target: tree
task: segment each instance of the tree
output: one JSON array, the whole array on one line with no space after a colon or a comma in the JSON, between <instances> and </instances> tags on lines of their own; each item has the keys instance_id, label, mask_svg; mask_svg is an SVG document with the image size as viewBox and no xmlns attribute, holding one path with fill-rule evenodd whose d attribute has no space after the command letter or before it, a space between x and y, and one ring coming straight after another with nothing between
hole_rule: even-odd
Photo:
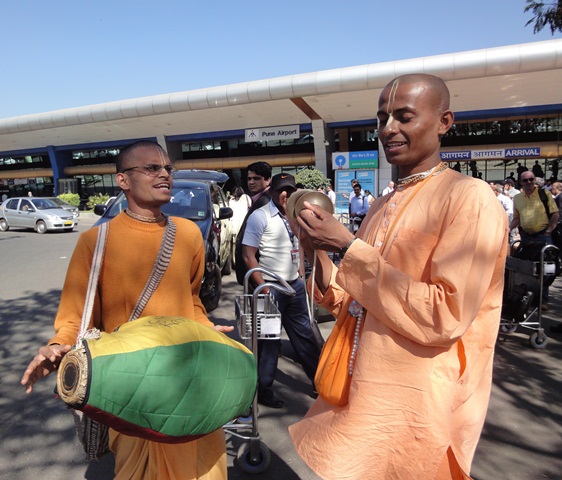
<instances>
[{"instance_id":1,"label":"tree","mask_svg":"<svg viewBox=\"0 0 562 480\"><path fill-rule=\"evenodd\" d=\"M319 187L325 188L331 182L323 174L323 173L315 168L308 167L297 172L295 176L295 181L304 185L306 189L316 190Z\"/></svg>"},{"instance_id":2,"label":"tree","mask_svg":"<svg viewBox=\"0 0 562 480\"><path fill-rule=\"evenodd\" d=\"M531 0L527 0L527 5L524 10L525 12L532 11L533 15L533 18L527 22L525 26L535 23L533 29L535 34L541 31L545 26L549 26L553 35L557 31L562 31L562 0L560 0L553 2L539 2Z\"/></svg>"}]
</instances>

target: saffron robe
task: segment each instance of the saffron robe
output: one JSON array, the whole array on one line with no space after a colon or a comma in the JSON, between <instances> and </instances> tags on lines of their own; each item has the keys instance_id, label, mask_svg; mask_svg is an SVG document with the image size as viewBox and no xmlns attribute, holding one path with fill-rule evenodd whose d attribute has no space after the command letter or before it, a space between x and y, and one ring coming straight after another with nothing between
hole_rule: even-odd
<instances>
[{"instance_id":1,"label":"saffron robe","mask_svg":"<svg viewBox=\"0 0 562 480\"><path fill-rule=\"evenodd\" d=\"M501 206L485 182L467 177L452 170L446 170L421 184L414 184L396 189L392 195L376 199L358 234L362 240L374 232L374 245L358 240L352 244L338 268L333 267L330 286L322 298L315 289L317 301L336 315L349 294L366 308L365 323L355 362L348 404L342 407L333 406L319 396L303 420L289 428L297 451L314 471L324 479L425 480L435 478L449 448L465 476L469 474L471 462L485 418L491 388L493 353L499 326L507 245L507 218Z\"/></svg>"},{"instance_id":2,"label":"saffron robe","mask_svg":"<svg viewBox=\"0 0 562 480\"><path fill-rule=\"evenodd\" d=\"M140 222L121 213L111 221L93 311L93 325L103 331L111 332L127 321L140 296L152 270L164 234L165 224ZM116 480L189 480L193 479L226 480L226 450L224 432L220 429L200 439L185 444L162 444L124 435L110 429L110 447L115 455ZM160 283L142 312L142 316L157 315L187 317L209 326L214 326L207 317L199 296L204 270L204 245L201 233L196 224L188 220L174 217L177 232L170 262ZM97 236L97 228L93 228L81 234L70 262L55 323L55 335L49 343L74 345L79 330L93 254Z\"/></svg>"}]
</instances>

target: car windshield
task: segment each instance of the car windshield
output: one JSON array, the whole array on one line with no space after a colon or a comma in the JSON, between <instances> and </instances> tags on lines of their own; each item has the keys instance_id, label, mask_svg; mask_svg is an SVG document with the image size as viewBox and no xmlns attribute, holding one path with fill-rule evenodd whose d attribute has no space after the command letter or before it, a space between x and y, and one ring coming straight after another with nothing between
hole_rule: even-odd
<instances>
[{"instance_id":1,"label":"car windshield","mask_svg":"<svg viewBox=\"0 0 562 480\"><path fill-rule=\"evenodd\" d=\"M183 187L179 186L172 189L172 196L170 202L162 206L162 212L172 216L177 216L189 219L197 222L205 220L209 217L211 210L207 192L205 188L193 187ZM104 217L113 218L127 207L127 201L124 195L121 193L109 207Z\"/></svg>"},{"instance_id":2,"label":"car windshield","mask_svg":"<svg viewBox=\"0 0 562 480\"><path fill-rule=\"evenodd\" d=\"M31 200L33 204L38 210L55 209L61 208L55 203L55 202L49 199L31 199Z\"/></svg>"},{"instance_id":3,"label":"car windshield","mask_svg":"<svg viewBox=\"0 0 562 480\"><path fill-rule=\"evenodd\" d=\"M49 200L55 203L59 206L66 207L68 207L73 206L63 200L56 197L53 198Z\"/></svg>"}]
</instances>

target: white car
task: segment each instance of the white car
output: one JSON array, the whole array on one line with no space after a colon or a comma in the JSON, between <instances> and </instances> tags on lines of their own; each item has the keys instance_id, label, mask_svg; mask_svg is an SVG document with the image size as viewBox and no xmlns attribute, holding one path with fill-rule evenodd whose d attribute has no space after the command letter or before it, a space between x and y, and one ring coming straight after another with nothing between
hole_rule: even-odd
<instances>
[{"instance_id":1,"label":"white car","mask_svg":"<svg viewBox=\"0 0 562 480\"><path fill-rule=\"evenodd\" d=\"M21 228L32 229L41 234L51 231L72 231L78 223L73 213L63 209L50 199L46 197L15 197L6 200L0 206L0 231L6 231L12 228Z\"/></svg>"}]
</instances>

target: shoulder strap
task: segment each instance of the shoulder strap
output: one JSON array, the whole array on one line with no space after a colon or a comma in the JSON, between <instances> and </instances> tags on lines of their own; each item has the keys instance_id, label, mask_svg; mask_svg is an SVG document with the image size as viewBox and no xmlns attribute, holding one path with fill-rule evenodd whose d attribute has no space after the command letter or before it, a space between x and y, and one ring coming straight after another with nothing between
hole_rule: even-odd
<instances>
[{"instance_id":1,"label":"shoulder strap","mask_svg":"<svg viewBox=\"0 0 562 480\"><path fill-rule=\"evenodd\" d=\"M176 232L176 225L170 217L166 217L166 227L160 248L151 273L138 301L130 316L128 321L134 320L140 316L151 296L159 284L166 270L170 260L174 245ZM80 329L76 342L78 345L86 333L90 322L95 298L95 292L98 282L102 264L104 251L108 233L110 221L99 226L96 244L93 256L85 302Z\"/></svg>"},{"instance_id":2,"label":"shoulder strap","mask_svg":"<svg viewBox=\"0 0 562 480\"><path fill-rule=\"evenodd\" d=\"M103 259L104 250L109 228L109 222L105 222L98 227L97 239L92 260L92 266L91 266L83 313L82 315L81 326L78 334L76 343L79 344L88 328L92 313L95 297L95 291L97 287L98 281Z\"/></svg>"},{"instance_id":3,"label":"shoulder strap","mask_svg":"<svg viewBox=\"0 0 562 480\"><path fill-rule=\"evenodd\" d=\"M541 187L537 187L539 196L543 204L548 218L550 218L552 215L549 210L548 205L548 200L546 192Z\"/></svg>"}]
</instances>

